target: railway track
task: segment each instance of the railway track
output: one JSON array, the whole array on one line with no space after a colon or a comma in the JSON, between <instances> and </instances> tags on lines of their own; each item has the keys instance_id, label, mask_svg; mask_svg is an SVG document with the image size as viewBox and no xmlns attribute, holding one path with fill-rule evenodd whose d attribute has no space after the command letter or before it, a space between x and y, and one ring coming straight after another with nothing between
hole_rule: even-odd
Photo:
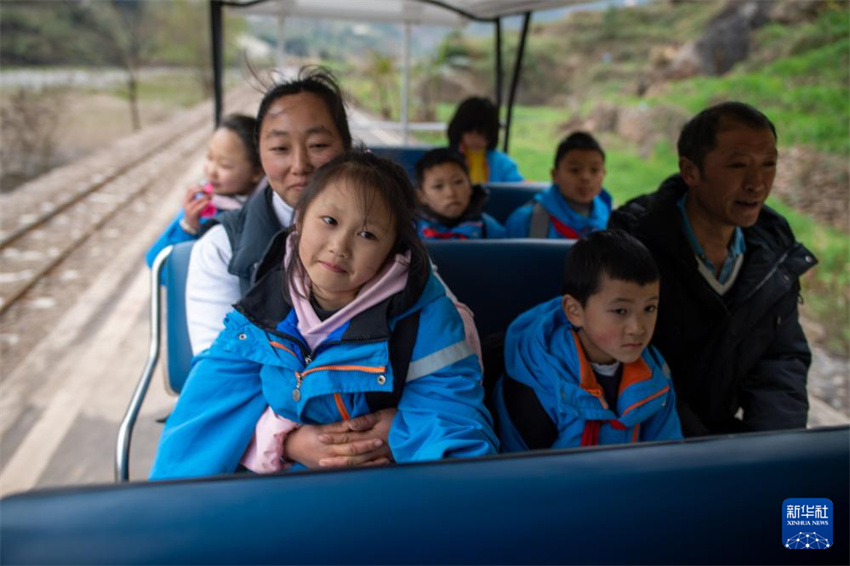
<instances>
[{"instance_id":1,"label":"railway track","mask_svg":"<svg viewBox=\"0 0 850 566\"><path fill-rule=\"evenodd\" d=\"M119 141L119 147L110 148L112 159L104 168L98 168L96 157L91 166L95 171L83 171L80 179L69 179L67 183L45 183L36 194L22 195L14 202L0 202L5 225L0 233L0 317L20 300L41 280L49 274L109 221L123 212L161 178L161 172L177 167L205 144L210 134L211 106L204 104L130 139ZM241 89L228 96L227 108L254 110L249 105L253 100L251 90Z\"/></svg>"}]
</instances>

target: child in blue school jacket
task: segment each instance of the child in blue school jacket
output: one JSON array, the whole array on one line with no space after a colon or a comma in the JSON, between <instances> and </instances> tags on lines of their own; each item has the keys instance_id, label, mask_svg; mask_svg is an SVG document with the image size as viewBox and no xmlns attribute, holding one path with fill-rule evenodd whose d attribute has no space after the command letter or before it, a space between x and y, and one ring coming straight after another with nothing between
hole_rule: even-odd
<instances>
[{"instance_id":1,"label":"child in blue school jacket","mask_svg":"<svg viewBox=\"0 0 850 566\"><path fill-rule=\"evenodd\" d=\"M204 175L206 180L187 189L182 204L182 208L146 254L146 263L150 267L161 250L170 245L197 239L202 225L208 220L220 212L241 208L253 192L264 175L256 145L255 130L256 121L253 117L232 113L224 118L210 140L203 166Z\"/></svg>"},{"instance_id":2,"label":"child in blue school jacket","mask_svg":"<svg viewBox=\"0 0 850 566\"><path fill-rule=\"evenodd\" d=\"M427 152L415 165L419 204L417 211L417 229L422 239L460 239L505 238L505 231L502 225L491 216L483 212L488 200L488 192L480 185L473 185L470 180L464 159L461 155L450 149L440 148Z\"/></svg>"},{"instance_id":3,"label":"child in blue school jacket","mask_svg":"<svg viewBox=\"0 0 850 566\"><path fill-rule=\"evenodd\" d=\"M515 161L511 157L497 149L500 126L498 107L488 98L472 96L467 98L460 103L448 125L447 132L450 148L463 156L472 184L519 182L524 180Z\"/></svg>"},{"instance_id":4,"label":"child in blue school jacket","mask_svg":"<svg viewBox=\"0 0 850 566\"><path fill-rule=\"evenodd\" d=\"M584 132L574 132L565 138L557 148L554 167L551 172L553 182L550 188L537 195L531 202L514 211L505 224L508 238L551 238L581 239L592 232L605 229L612 209L611 197L603 188L602 184L605 176L605 153L595 138Z\"/></svg>"},{"instance_id":5,"label":"child in blue school jacket","mask_svg":"<svg viewBox=\"0 0 850 566\"><path fill-rule=\"evenodd\" d=\"M564 271L564 295L543 303L520 315L508 328L505 345L505 373L496 385L494 400L498 432L505 452L677 439L682 437L672 382L664 359L650 344L656 321L659 297L659 273L652 256L643 244L623 231L607 230L594 233L574 245L567 259Z\"/></svg>"},{"instance_id":6,"label":"child in blue school jacket","mask_svg":"<svg viewBox=\"0 0 850 566\"><path fill-rule=\"evenodd\" d=\"M494 454L499 446L484 400L479 361L467 343L460 315L439 279L432 274L427 252L415 231L412 215L416 195L402 167L371 154L351 151L332 160L317 170L296 205L294 230L276 235L258 269L257 282L225 318L225 328L211 346L193 359L192 368L176 407L167 420L151 474L151 479L179 478L236 472L239 466L262 473L287 456L287 444L300 424L329 424L374 412L379 407L396 409L386 441L397 463ZM369 461L385 461L383 444L371 446L383 458ZM406 351L393 346L405 335Z\"/></svg>"}]
</instances>

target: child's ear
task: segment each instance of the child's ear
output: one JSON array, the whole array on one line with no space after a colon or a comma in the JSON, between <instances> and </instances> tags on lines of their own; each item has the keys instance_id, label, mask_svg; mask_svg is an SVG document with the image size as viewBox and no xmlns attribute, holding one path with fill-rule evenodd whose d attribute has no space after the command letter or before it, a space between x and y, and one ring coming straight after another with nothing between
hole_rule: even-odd
<instances>
[{"instance_id":1,"label":"child's ear","mask_svg":"<svg viewBox=\"0 0 850 566\"><path fill-rule=\"evenodd\" d=\"M417 199L417 201L421 204L427 204L425 197L424 190L420 188L416 188L415 192Z\"/></svg>"},{"instance_id":2,"label":"child's ear","mask_svg":"<svg viewBox=\"0 0 850 566\"><path fill-rule=\"evenodd\" d=\"M259 168L255 170L254 174L251 178L253 183L256 184L262 179L264 175L264 170L261 168Z\"/></svg>"},{"instance_id":3,"label":"child's ear","mask_svg":"<svg viewBox=\"0 0 850 566\"><path fill-rule=\"evenodd\" d=\"M577 328L580 328L584 326L583 321L583 308L580 302L573 297L567 294L562 297L562 308L567 318L572 325Z\"/></svg>"},{"instance_id":4,"label":"child's ear","mask_svg":"<svg viewBox=\"0 0 850 566\"><path fill-rule=\"evenodd\" d=\"M700 181L701 176L699 169L695 163L686 157L681 157L679 160L679 169L682 177L686 184L690 187L697 185Z\"/></svg>"},{"instance_id":5,"label":"child's ear","mask_svg":"<svg viewBox=\"0 0 850 566\"><path fill-rule=\"evenodd\" d=\"M555 182L556 168L552 168L550 171L550 177L554 185Z\"/></svg>"}]
</instances>

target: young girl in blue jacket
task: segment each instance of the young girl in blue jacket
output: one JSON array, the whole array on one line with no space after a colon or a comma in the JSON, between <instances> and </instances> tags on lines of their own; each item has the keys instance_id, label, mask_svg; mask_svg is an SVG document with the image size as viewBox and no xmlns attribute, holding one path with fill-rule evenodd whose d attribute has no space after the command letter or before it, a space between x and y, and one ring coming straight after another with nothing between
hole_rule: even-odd
<instances>
[{"instance_id":1,"label":"young girl in blue jacket","mask_svg":"<svg viewBox=\"0 0 850 566\"><path fill-rule=\"evenodd\" d=\"M224 118L210 140L203 166L205 181L188 188L184 196L181 210L145 255L149 268L161 250L168 246L182 242L197 239L202 224L219 212L234 209L241 208L264 175L257 149L255 130L256 121L253 117L233 113Z\"/></svg>"},{"instance_id":2,"label":"young girl in blue jacket","mask_svg":"<svg viewBox=\"0 0 850 566\"><path fill-rule=\"evenodd\" d=\"M513 159L506 154L496 149L498 142L500 127L498 107L489 99L482 97L469 97L459 104L447 128L449 147L460 153L464 156L472 183L477 184L509 182L522 182L524 179Z\"/></svg>"},{"instance_id":3,"label":"young girl in blue jacket","mask_svg":"<svg viewBox=\"0 0 850 566\"><path fill-rule=\"evenodd\" d=\"M394 461L403 462L494 454L498 443L484 405L479 363L466 342L462 321L440 281L431 274L429 259L413 225L414 191L402 167L367 153L352 152L338 157L317 171L295 206L295 230L278 234L261 264L255 285L226 318L225 328L210 348L193 360L193 367L181 396L164 429L151 477L157 479L233 473L242 461L249 470L278 453L286 459L286 445L268 448L277 436L273 424L280 416L297 424L325 424L370 413L378 406L397 406L388 441ZM410 348L397 346L403 325ZM264 446L252 454L248 446Z\"/></svg>"}]
</instances>

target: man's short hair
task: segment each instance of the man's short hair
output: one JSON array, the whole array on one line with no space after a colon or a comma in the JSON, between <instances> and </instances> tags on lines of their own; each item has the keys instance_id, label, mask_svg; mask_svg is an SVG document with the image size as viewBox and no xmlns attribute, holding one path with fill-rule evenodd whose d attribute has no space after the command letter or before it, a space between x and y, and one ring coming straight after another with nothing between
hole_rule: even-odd
<instances>
[{"instance_id":1,"label":"man's short hair","mask_svg":"<svg viewBox=\"0 0 850 566\"><path fill-rule=\"evenodd\" d=\"M560 161L569 151L578 150L588 150L600 152L604 163L605 157L605 153L598 141L589 133L581 131L577 131L572 133L563 139L558 146L556 152L554 167L557 168Z\"/></svg>"},{"instance_id":2,"label":"man's short hair","mask_svg":"<svg viewBox=\"0 0 850 566\"><path fill-rule=\"evenodd\" d=\"M459 166L468 177L468 169L464 157L456 151L450 148L436 148L425 153L415 164L415 171L417 188L422 189L426 172L433 167L447 163L453 163Z\"/></svg>"},{"instance_id":3,"label":"man's short hair","mask_svg":"<svg viewBox=\"0 0 850 566\"><path fill-rule=\"evenodd\" d=\"M572 296L584 307L589 297L599 292L603 275L607 275L610 279L625 281L643 286L659 280L660 276L656 263L651 253L639 240L622 230L610 229L592 233L573 245L567 257L564 268L563 293Z\"/></svg>"},{"instance_id":4,"label":"man's short hair","mask_svg":"<svg viewBox=\"0 0 850 566\"><path fill-rule=\"evenodd\" d=\"M728 123L735 123L757 129L770 129L774 136L778 140L775 127L768 117L760 111L746 103L735 101L731 101L718 104L703 110L686 123L682 129L677 144L678 154L680 158L684 157L696 164L700 172L703 172L703 162L706 155L716 148L718 134Z\"/></svg>"}]
</instances>

